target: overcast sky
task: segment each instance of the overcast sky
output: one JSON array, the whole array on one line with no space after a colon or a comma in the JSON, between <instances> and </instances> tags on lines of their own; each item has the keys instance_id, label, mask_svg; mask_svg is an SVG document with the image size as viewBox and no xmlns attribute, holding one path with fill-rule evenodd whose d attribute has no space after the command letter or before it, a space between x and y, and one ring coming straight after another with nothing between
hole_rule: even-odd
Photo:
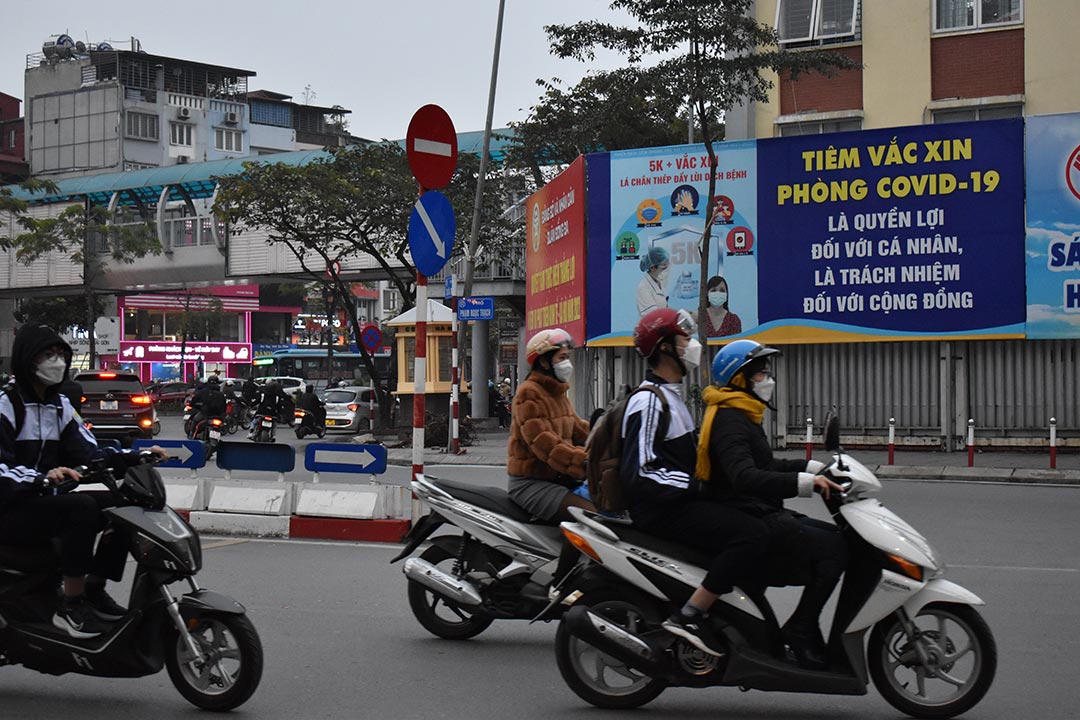
<instances>
[{"instance_id":1,"label":"overcast sky","mask_svg":"<svg viewBox=\"0 0 1080 720\"><path fill-rule=\"evenodd\" d=\"M447 110L459 132L484 128L499 0L291 0L185 0L161 3L109 0L9 0L0 39L0 91L22 98L26 54L41 51L42 42L50 35L66 32L75 39L95 43L108 40L118 49L129 49L131 35L139 39L146 52L253 71L258 75L249 79L249 89L266 89L292 95L296 102L302 102L306 85L316 93L310 103L322 106L341 105L351 110L350 132L371 139L404 137L411 115L425 103L439 104ZM609 55L592 64L550 57L544 25L569 23L591 18L618 20L604 0L507 0L493 126L524 118L540 92L534 81L556 77L573 84L592 68L611 68L620 61Z\"/></svg>"}]
</instances>

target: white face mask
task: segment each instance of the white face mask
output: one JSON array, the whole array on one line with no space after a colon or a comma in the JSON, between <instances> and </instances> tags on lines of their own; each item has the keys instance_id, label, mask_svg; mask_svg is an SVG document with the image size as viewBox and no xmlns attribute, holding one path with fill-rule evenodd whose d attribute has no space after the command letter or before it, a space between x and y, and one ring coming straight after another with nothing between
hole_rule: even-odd
<instances>
[{"instance_id":1,"label":"white face mask","mask_svg":"<svg viewBox=\"0 0 1080 720\"><path fill-rule=\"evenodd\" d=\"M568 358L560 362L554 363L552 367L555 377L562 382L568 382L572 376L573 372L573 367L571 362Z\"/></svg>"},{"instance_id":2,"label":"white face mask","mask_svg":"<svg viewBox=\"0 0 1080 720\"><path fill-rule=\"evenodd\" d=\"M728 296L726 292L714 292L708 292L708 299L710 304L715 307L721 307L727 302Z\"/></svg>"},{"instance_id":3,"label":"white face mask","mask_svg":"<svg viewBox=\"0 0 1080 720\"><path fill-rule=\"evenodd\" d=\"M695 368L699 366L702 352L702 347L700 343L696 338L692 338L683 350L682 359L685 364L690 367Z\"/></svg>"},{"instance_id":4,"label":"white face mask","mask_svg":"<svg viewBox=\"0 0 1080 720\"><path fill-rule=\"evenodd\" d=\"M670 268L659 271L655 276L657 282L662 290L666 285L670 270Z\"/></svg>"},{"instance_id":5,"label":"white face mask","mask_svg":"<svg viewBox=\"0 0 1080 720\"><path fill-rule=\"evenodd\" d=\"M765 380L753 383L753 392L759 399L766 403L770 401L774 393L776 382L770 375Z\"/></svg>"},{"instance_id":6,"label":"white face mask","mask_svg":"<svg viewBox=\"0 0 1080 720\"><path fill-rule=\"evenodd\" d=\"M47 387L62 383L66 369L66 360L62 357L56 357L51 359L46 359L39 363L35 369L35 374L38 380Z\"/></svg>"}]
</instances>

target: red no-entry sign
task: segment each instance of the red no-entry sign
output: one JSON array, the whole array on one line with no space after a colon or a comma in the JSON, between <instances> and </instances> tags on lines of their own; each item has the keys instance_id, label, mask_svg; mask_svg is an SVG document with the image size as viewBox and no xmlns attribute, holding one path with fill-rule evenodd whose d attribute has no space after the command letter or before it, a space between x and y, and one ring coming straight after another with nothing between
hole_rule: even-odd
<instances>
[{"instance_id":1,"label":"red no-entry sign","mask_svg":"<svg viewBox=\"0 0 1080 720\"><path fill-rule=\"evenodd\" d=\"M407 159L414 175L424 189L441 189L449 184L455 169L458 149L456 132L449 116L442 107L432 104L421 107L412 117L407 131L406 144Z\"/></svg>"}]
</instances>

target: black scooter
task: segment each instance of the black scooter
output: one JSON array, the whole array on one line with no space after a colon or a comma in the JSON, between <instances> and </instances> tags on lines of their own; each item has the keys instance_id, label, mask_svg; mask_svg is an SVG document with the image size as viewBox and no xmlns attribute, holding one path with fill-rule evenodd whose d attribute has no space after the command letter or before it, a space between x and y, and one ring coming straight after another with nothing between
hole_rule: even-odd
<instances>
[{"instance_id":1,"label":"black scooter","mask_svg":"<svg viewBox=\"0 0 1080 720\"><path fill-rule=\"evenodd\" d=\"M297 439L302 439L308 435L313 434L322 439L326 434L325 411L318 414L322 416L318 418L316 413L297 408L294 412L294 419L293 423L295 432Z\"/></svg>"},{"instance_id":2,"label":"black scooter","mask_svg":"<svg viewBox=\"0 0 1080 720\"><path fill-rule=\"evenodd\" d=\"M53 626L50 620L57 607L60 578L57 558L50 544L36 548L0 546L0 665L17 664L50 675L73 673L104 677L139 677L154 674L166 667L172 683L189 702L205 710L224 711L238 707L253 695L262 677L263 655L260 639L243 606L231 598L199 587L194 578L203 565L198 533L177 513L165 505L165 486L146 452L143 463L130 469L123 478L116 479L104 461L97 461L84 471L82 483L102 483L114 494L118 506L105 510L114 531L126 535L130 551L137 562L127 613L102 635L80 640ZM167 587L184 579L191 590L177 599Z\"/></svg>"}]
</instances>

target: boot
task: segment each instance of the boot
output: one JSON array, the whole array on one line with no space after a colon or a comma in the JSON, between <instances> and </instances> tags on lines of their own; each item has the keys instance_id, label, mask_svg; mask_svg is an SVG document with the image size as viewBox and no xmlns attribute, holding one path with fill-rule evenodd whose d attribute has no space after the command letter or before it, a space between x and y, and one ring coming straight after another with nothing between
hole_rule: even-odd
<instances>
[{"instance_id":1,"label":"boot","mask_svg":"<svg viewBox=\"0 0 1080 720\"><path fill-rule=\"evenodd\" d=\"M805 669L816 670L827 670L826 647L819 626L819 615L837 583L838 579L827 579L815 578L806 587L795 610L782 629L782 636L794 655L799 666Z\"/></svg>"}]
</instances>

